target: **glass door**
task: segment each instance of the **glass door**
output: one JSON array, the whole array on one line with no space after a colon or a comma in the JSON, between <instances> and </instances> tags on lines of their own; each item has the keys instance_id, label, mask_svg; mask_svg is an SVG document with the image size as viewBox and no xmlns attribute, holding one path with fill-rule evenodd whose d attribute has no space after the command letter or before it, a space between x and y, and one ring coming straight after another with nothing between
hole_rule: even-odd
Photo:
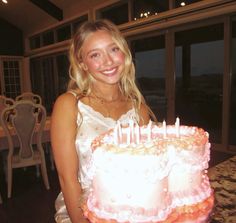
<instances>
[{"instance_id":1,"label":"glass door","mask_svg":"<svg viewBox=\"0 0 236 223\"><path fill-rule=\"evenodd\" d=\"M223 85L224 61L224 27L223 23L211 25L188 29L189 30L179 31L175 33L175 41L176 71L175 78L176 82L175 93L175 114L181 118L182 124L198 126L209 132L210 136L210 141L216 143L221 143L222 139L222 107Z\"/></svg>"},{"instance_id":2,"label":"glass door","mask_svg":"<svg viewBox=\"0 0 236 223\"><path fill-rule=\"evenodd\" d=\"M165 40L165 35L157 35L159 36L143 37L136 37L136 39L131 41L131 47L133 54L136 71L136 80L139 87L147 103L150 107L156 116L158 120L162 122L166 117L167 107L167 103L165 91L165 63L166 59Z\"/></svg>"},{"instance_id":3,"label":"glass door","mask_svg":"<svg viewBox=\"0 0 236 223\"><path fill-rule=\"evenodd\" d=\"M49 55L44 57L40 57L31 59L30 63L31 77L31 81L32 91L38 94L42 97L43 104L44 104L47 110L48 115L50 115L52 111L53 104L58 95L66 91L69 78L69 62L66 53L59 53L61 54Z\"/></svg>"}]
</instances>

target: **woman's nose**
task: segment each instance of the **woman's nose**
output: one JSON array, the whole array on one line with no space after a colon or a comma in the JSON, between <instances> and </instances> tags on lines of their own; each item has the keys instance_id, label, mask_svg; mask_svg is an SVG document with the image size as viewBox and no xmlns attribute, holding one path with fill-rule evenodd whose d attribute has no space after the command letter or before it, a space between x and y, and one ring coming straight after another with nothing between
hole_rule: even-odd
<instances>
[{"instance_id":1,"label":"woman's nose","mask_svg":"<svg viewBox=\"0 0 236 223\"><path fill-rule=\"evenodd\" d=\"M107 65L111 65L113 63L113 59L111 55L109 53L105 53L104 58L104 64Z\"/></svg>"}]
</instances>

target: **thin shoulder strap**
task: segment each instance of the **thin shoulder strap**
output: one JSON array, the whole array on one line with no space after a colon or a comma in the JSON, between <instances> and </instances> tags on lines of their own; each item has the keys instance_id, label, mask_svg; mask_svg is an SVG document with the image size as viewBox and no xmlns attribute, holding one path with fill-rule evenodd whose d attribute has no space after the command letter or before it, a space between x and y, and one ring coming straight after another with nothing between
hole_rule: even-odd
<instances>
[{"instance_id":1,"label":"thin shoulder strap","mask_svg":"<svg viewBox=\"0 0 236 223\"><path fill-rule=\"evenodd\" d=\"M72 90L68 90L68 93L71 93L74 97L75 95L75 97L78 103L79 99L80 101L81 95L82 94L77 93L77 92ZM78 110L78 114L80 117L80 119L77 119L77 127L79 127L82 123L83 117L79 109Z\"/></svg>"},{"instance_id":2,"label":"thin shoulder strap","mask_svg":"<svg viewBox=\"0 0 236 223\"><path fill-rule=\"evenodd\" d=\"M85 96L83 93L79 93L73 90L68 90L68 93L71 93L77 100L78 101Z\"/></svg>"},{"instance_id":3,"label":"thin shoulder strap","mask_svg":"<svg viewBox=\"0 0 236 223\"><path fill-rule=\"evenodd\" d=\"M77 98L78 97L78 93L74 92L76 91L70 90L67 92L70 93Z\"/></svg>"}]
</instances>

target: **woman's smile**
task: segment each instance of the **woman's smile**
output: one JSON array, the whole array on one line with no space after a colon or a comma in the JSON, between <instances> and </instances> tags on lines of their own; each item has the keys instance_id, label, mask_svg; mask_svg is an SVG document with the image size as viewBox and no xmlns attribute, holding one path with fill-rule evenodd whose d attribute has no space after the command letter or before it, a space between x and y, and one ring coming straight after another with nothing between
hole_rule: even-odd
<instances>
[{"instance_id":1,"label":"woman's smile","mask_svg":"<svg viewBox=\"0 0 236 223\"><path fill-rule=\"evenodd\" d=\"M88 37L85 42L82 50L83 60L83 64L86 68L88 72L92 75L94 79L101 82L111 84L115 84L119 82L121 74L124 69L124 64L125 57L123 52L119 48L107 31L100 30L95 32Z\"/></svg>"},{"instance_id":2,"label":"woman's smile","mask_svg":"<svg viewBox=\"0 0 236 223\"><path fill-rule=\"evenodd\" d=\"M112 75L116 74L117 68L111 68L113 69L109 69L102 71L102 73L109 76L114 76Z\"/></svg>"}]
</instances>

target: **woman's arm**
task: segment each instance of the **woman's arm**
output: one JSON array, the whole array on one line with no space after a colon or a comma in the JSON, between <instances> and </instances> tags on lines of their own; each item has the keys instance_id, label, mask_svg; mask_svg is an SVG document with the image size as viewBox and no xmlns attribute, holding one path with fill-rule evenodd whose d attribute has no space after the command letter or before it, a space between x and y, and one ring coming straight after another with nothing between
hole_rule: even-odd
<instances>
[{"instance_id":1,"label":"woman's arm","mask_svg":"<svg viewBox=\"0 0 236 223\"><path fill-rule=\"evenodd\" d=\"M51 119L51 140L54 157L59 179L60 184L61 188L64 198L67 210L71 220L74 223L83 222L82 211L81 211L79 202L81 195L81 189L80 184L78 181L78 176L79 162L75 146L76 129L77 127L76 123L77 115L77 104L76 99L73 95L69 93L65 93L58 98L55 102ZM86 222L85 218L84 222Z\"/></svg>"},{"instance_id":2,"label":"woman's arm","mask_svg":"<svg viewBox=\"0 0 236 223\"><path fill-rule=\"evenodd\" d=\"M142 103L140 107L140 112L139 110L140 118L139 125L147 125L150 120L150 113L148 108L147 105Z\"/></svg>"}]
</instances>

